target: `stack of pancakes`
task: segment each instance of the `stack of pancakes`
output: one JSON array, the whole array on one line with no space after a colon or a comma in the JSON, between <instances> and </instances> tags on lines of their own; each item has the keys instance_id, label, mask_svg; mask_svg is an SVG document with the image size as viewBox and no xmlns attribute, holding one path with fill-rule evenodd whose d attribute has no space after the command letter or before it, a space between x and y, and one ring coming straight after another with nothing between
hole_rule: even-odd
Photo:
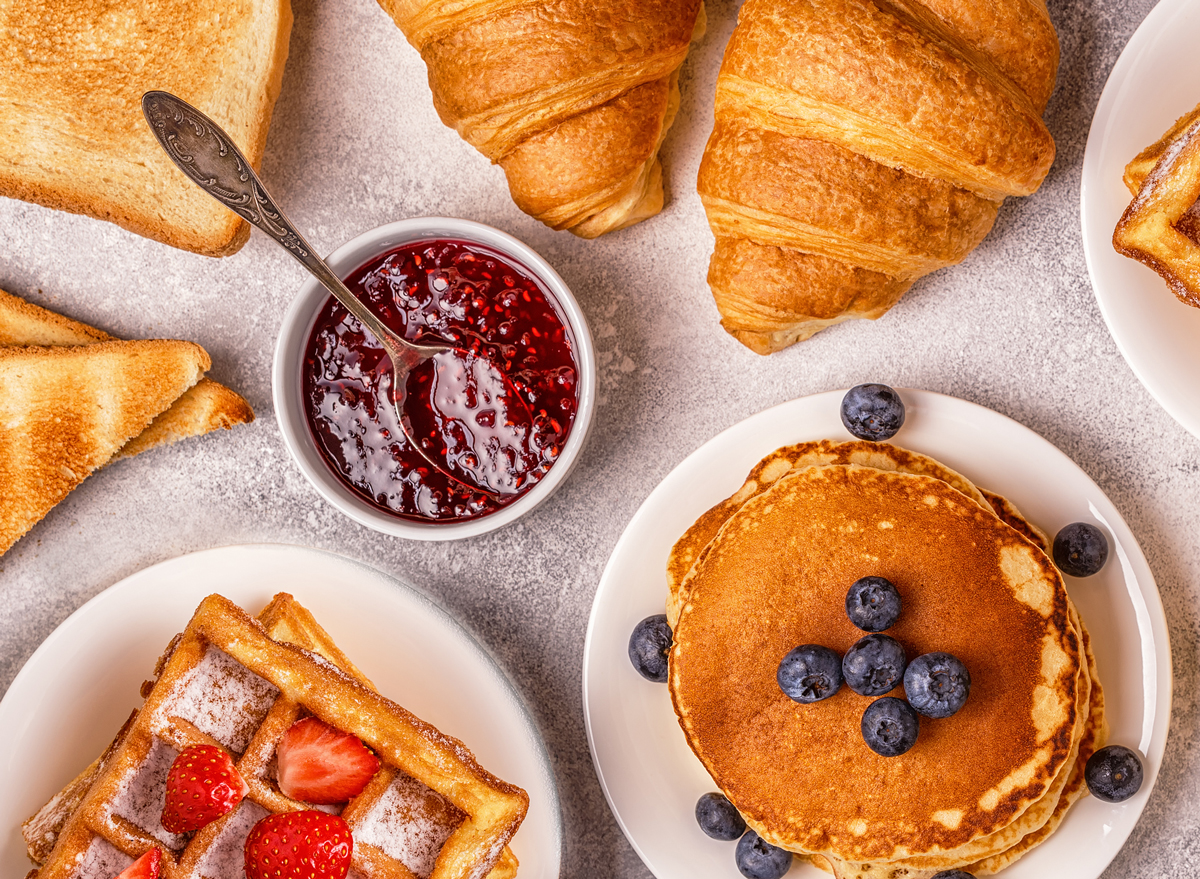
<instances>
[{"instance_id":1,"label":"stack of pancakes","mask_svg":"<svg viewBox=\"0 0 1200 879\"><path fill-rule=\"evenodd\" d=\"M706 513L677 541L668 564L668 618L674 630L669 687L686 738L717 784L761 836L846 879L923 879L959 867L979 876L997 872L1046 839L1084 789L1083 764L1104 739L1103 698L1086 632L1046 551L1046 538L1005 499L986 492L934 460L887 444L825 441L781 448L756 465L739 492ZM948 719L921 719L920 736L911 751L891 759L871 752L859 733L862 712L872 700L844 688L831 698L808 705L793 703L776 684L777 663L795 646L815 642L843 653L864 634L847 619L844 602L849 584L868 574L887 577L900 591L904 611L888 633L903 645L909 658L940 650L962 659L972 676L972 691L964 708Z\"/></svg>"}]
</instances>

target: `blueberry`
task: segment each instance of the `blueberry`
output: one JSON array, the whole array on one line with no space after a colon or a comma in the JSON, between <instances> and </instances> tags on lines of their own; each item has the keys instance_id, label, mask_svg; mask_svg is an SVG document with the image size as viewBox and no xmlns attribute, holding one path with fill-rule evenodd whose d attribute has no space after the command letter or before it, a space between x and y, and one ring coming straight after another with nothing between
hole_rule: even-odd
<instances>
[{"instance_id":1,"label":"blueberry","mask_svg":"<svg viewBox=\"0 0 1200 879\"><path fill-rule=\"evenodd\" d=\"M952 715L962 708L968 698L971 682L969 672L960 660L948 653L932 652L918 657L910 663L904 673L903 680L908 701L915 710L930 718L944 718Z\"/></svg>"},{"instance_id":2,"label":"blueberry","mask_svg":"<svg viewBox=\"0 0 1200 879\"><path fill-rule=\"evenodd\" d=\"M780 662L777 673L777 682L784 693L794 701L801 703L811 703L833 696L843 684L842 659L835 651L821 645L807 644L794 648Z\"/></svg>"},{"instance_id":3,"label":"blueberry","mask_svg":"<svg viewBox=\"0 0 1200 879\"><path fill-rule=\"evenodd\" d=\"M741 874L749 879L780 879L790 868L794 855L786 850L772 845L763 840L756 832L750 830L745 833L738 842L735 855L736 864Z\"/></svg>"},{"instance_id":4,"label":"blueberry","mask_svg":"<svg viewBox=\"0 0 1200 879\"><path fill-rule=\"evenodd\" d=\"M1078 522L1067 525L1059 531L1054 540L1052 552L1054 561L1062 572L1074 577L1086 577L1097 573L1105 564L1108 554L1108 544L1104 533L1097 527L1088 523Z\"/></svg>"},{"instance_id":5,"label":"blueberry","mask_svg":"<svg viewBox=\"0 0 1200 879\"><path fill-rule=\"evenodd\" d=\"M1143 769L1138 755L1128 748L1118 745L1109 745L1098 750L1089 758L1085 766L1085 780L1092 795L1106 802L1121 802L1133 796L1140 788L1143 778Z\"/></svg>"},{"instance_id":6,"label":"blueberry","mask_svg":"<svg viewBox=\"0 0 1200 879\"><path fill-rule=\"evenodd\" d=\"M961 870L945 870L934 875L931 879L974 879L973 875Z\"/></svg>"},{"instance_id":7,"label":"blueberry","mask_svg":"<svg viewBox=\"0 0 1200 879\"><path fill-rule=\"evenodd\" d=\"M879 632L891 627L897 620L901 611L901 598L894 585L884 577L868 576L855 581L848 590L845 601L846 612L851 622L860 629L869 632Z\"/></svg>"},{"instance_id":8,"label":"blueberry","mask_svg":"<svg viewBox=\"0 0 1200 879\"><path fill-rule=\"evenodd\" d=\"M864 711L861 722L861 730L864 741L877 754L888 757L897 756L906 752L915 744L919 731L919 716L907 702L898 698L885 696L872 702Z\"/></svg>"},{"instance_id":9,"label":"blueberry","mask_svg":"<svg viewBox=\"0 0 1200 879\"><path fill-rule=\"evenodd\" d=\"M664 684L668 678L668 654L672 645L672 631L667 623L665 613L644 618L633 630L628 645L628 655L635 669L646 679Z\"/></svg>"},{"instance_id":10,"label":"blueberry","mask_svg":"<svg viewBox=\"0 0 1200 879\"><path fill-rule=\"evenodd\" d=\"M737 840L746 830L746 822L730 801L721 793L714 792L702 795L697 802L695 809L695 817L702 831L711 838L726 841Z\"/></svg>"},{"instance_id":11,"label":"blueberry","mask_svg":"<svg viewBox=\"0 0 1200 879\"><path fill-rule=\"evenodd\" d=\"M889 636L881 634L870 634L856 642L843 657L842 666L843 676L847 684L854 692L864 696L880 696L900 685L906 665L906 654L901 644Z\"/></svg>"},{"instance_id":12,"label":"blueberry","mask_svg":"<svg viewBox=\"0 0 1200 879\"><path fill-rule=\"evenodd\" d=\"M852 435L863 440L880 441L889 439L899 431L905 420L905 410L903 402L895 390L883 384L861 384L850 389L843 398L840 413L843 424Z\"/></svg>"}]
</instances>

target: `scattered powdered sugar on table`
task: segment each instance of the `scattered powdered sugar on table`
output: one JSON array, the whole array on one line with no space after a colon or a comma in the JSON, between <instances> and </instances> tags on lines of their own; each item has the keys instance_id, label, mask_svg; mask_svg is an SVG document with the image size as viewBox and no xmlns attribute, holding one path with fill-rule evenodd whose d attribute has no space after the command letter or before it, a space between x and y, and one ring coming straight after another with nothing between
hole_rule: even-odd
<instances>
[{"instance_id":1,"label":"scattered powdered sugar on table","mask_svg":"<svg viewBox=\"0 0 1200 879\"><path fill-rule=\"evenodd\" d=\"M211 644L201 661L183 677L171 698L166 701L156 716L157 721L165 722L167 717L174 716L185 719L235 753L244 752L253 734L278 696L277 688Z\"/></svg>"},{"instance_id":2,"label":"scattered powdered sugar on table","mask_svg":"<svg viewBox=\"0 0 1200 879\"><path fill-rule=\"evenodd\" d=\"M164 806L167 775L179 751L161 740L154 738L145 761L134 771L125 777L119 785L111 806L112 813L129 821L157 839L174 852L184 847L186 841L183 836L168 832L161 824L161 817Z\"/></svg>"},{"instance_id":3,"label":"scattered powdered sugar on table","mask_svg":"<svg viewBox=\"0 0 1200 879\"><path fill-rule=\"evenodd\" d=\"M133 863L133 859L116 848L104 838L97 836L92 839L87 851L78 859L82 862L74 875L77 879L108 879L117 875Z\"/></svg>"},{"instance_id":4,"label":"scattered powdered sugar on table","mask_svg":"<svg viewBox=\"0 0 1200 879\"><path fill-rule=\"evenodd\" d=\"M421 879L427 879L446 840L466 816L459 809L418 780L400 773L361 822L353 828L355 840L375 846L402 863Z\"/></svg>"},{"instance_id":5,"label":"scattered powdered sugar on table","mask_svg":"<svg viewBox=\"0 0 1200 879\"><path fill-rule=\"evenodd\" d=\"M243 800L236 813L228 820L211 846L201 859L192 875L197 879L239 879L244 876L244 848L245 840L256 823L271 814L267 810L250 800Z\"/></svg>"}]
</instances>

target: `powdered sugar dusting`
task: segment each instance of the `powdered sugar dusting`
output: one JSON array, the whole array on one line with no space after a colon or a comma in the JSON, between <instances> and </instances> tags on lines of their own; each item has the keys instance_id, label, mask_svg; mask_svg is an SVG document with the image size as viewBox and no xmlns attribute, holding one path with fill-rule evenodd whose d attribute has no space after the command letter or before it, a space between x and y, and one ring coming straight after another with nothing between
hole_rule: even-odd
<instances>
[{"instance_id":1,"label":"powdered sugar dusting","mask_svg":"<svg viewBox=\"0 0 1200 879\"><path fill-rule=\"evenodd\" d=\"M235 753L244 752L254 731L260 724L278 695L278 689L216 647L210 645L200 663L190 670L156 716L156 721L166 724L168 715L185 719Z\"/></svg>"},{"instance_id":2,"label":"powdered sugar dusting","mask_svg":"<svg viewBox=\"0 0 1200 879\"><path fill-rule=\"evenodd\" d=\"M78 879L106 879L117 875L133 863L133 859L113 846L100 836L93 838L87 850L83 856L78 871L73 875Z\"/></svg>"},{"instance_id":3,"label":"powdered sugar dusting","mask_svg":"<svg viewBox=\"0 0 1200 879\"><path fill-rule=\"evenodd\" d=\"M179 752L168 744L158 739L153 740L146 759L138 768L123 779L112 802L111 810L115 815L124 818L156 838L172 851L180 851L187 842L183 836L170 833L161 824L161 817L164 806L167 775Z\"/></svg>"},{"instance_id":4,"label":"powdered sugar dusting","mask_svg":"<svg viewBox=\"0 0 1200 879\"><path fill-rule=\"evenodd\" d=\"M235 814L229 819L212 845L200 861L193 876L205 879L232 879L244 876L244 848L245 840L256 823L271 813L251 800L243 800Z\"/></svg>"},{"instance_id":5,"label":"powdered sugar dusting","mask_svg":"<svg viewBox=\"0 0 1200 879\"><path fill-rule=\"evenodd\" d=\"M355 839L375 846L402 863L421 879L427 879L446 840L466 816L459 809L418 780L400 773L361 822L352 829Z\"/></svg>"},{"instance_id":6,"label":"powdered sugar dusting","mask_svg":"<svg viewBox=\"0 0 1200 879\"><path fill-rule=\"evenodd\" d=\"M497 839L490 847L486 856L475 869L470 879L483 879L490 871L499 857L503 849L504 843L503 839Z\"/></svg>"}]
</instances>

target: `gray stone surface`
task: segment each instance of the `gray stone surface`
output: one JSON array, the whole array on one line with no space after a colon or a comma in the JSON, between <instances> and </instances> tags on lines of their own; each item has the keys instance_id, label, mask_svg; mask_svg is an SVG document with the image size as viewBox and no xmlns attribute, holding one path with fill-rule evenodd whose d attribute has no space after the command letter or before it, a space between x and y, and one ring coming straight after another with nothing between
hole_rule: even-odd
<instances>
[{"instance_id":1,"label":"gray stone surface","mask_svg":"<svg viewBox=\"0 0 1200 879\"><path fill-rule=\"evenodd\" d=\"M0 199L0 287L125 337L173 337L197 340L213 355L213 376L244 392L260 416L254 425L124 461L91 477L0 560L0 690L62 619L99 591L149 565L194 550L247 542L290 542L334 550L406 579L435 596L480 635L524 693L545 735L561 789L566 832L563 875L648 876L607 809L588 755L580 696L581 653L589 609L604 563L629 518L660 479L702 442L754 412L795 397L874 379L951 394L996 409L1035 430L1070 455L1103 488L1130 524L1156 576L1171 628L1175 682L1170 738L1157 787L1138 827L1105 877L1189 876L1200 861L1200 709L1197 704L1200 556L1200 443L1160 409L1123 360L1103 323L1088 280L1080 238L1078 184L1089 123L1109 71L1152 0L1049 0L1063 48L1058 87L1046 115L1058 145L1058 158L1040 193L1006 203L993 234L961 265L924 279L884 320L843 325L768 359L750 353L722 332L704 278L712 240L692 183L709 129L716 69L737 8L731 0L709 0L710 31L682 69L683 107L663 148L670 202L660 217L590 243L542 227L512 206L502 174L439 122L429 100L423 65L384 13L370 0L294 0L295 20L289 60L262 171L279 200L320 249L328 250L376 224L425 213L464 216L495 225L527 241L557 267L582 303L596 337L600 367L597 424L578 471L555 498L523 523L485 538L450 544L405 543L356 526L322 503L292 464L277 432L270 397L270 362L279 320L302 279L300 268L257 232L239 254L220 261L178 252L107 224Z\"/></svg>"}]
</instances>

